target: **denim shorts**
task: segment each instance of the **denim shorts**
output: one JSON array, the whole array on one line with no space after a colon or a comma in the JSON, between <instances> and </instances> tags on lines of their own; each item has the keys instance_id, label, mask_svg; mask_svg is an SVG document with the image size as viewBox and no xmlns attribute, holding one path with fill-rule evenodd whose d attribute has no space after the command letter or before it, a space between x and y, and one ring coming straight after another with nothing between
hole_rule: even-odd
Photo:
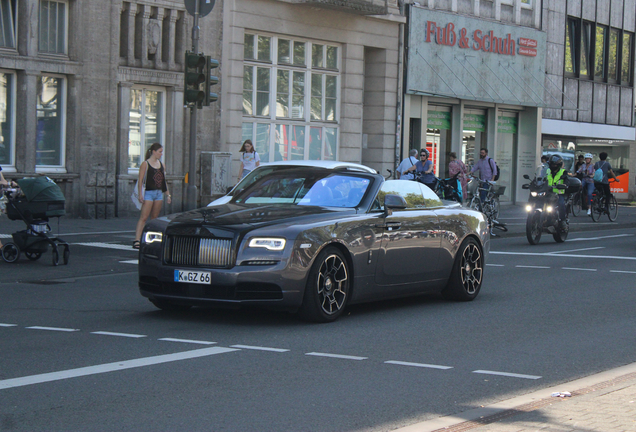
<instances>
[{"instance_id":1,"label":"denim shorts","mask_svg":"<svg viewBox=\"0 0 636 432\"><path fill-rule=\"evenodd\" d=\"M163 194L162 190L146 190L144 193L144 200L147 201L162 201L163 199Z\"/></svg>"}]
</instances>

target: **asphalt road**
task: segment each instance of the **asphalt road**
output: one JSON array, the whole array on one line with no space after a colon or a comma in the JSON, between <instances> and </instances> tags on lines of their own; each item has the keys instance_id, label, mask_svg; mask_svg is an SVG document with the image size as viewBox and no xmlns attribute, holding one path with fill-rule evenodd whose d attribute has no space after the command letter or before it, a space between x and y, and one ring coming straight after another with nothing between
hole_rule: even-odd
<instances>
[{"instance_id":1,"label":"asphalt road","mask_svg":"<svg viewBox=\"0 0 636 432\"><path fill-rule=\"evenodd\" d=\"M310 325L289 314L249 310L195 309L187 313L169 314L159 311L137 293L135 252L128 248L133 233L124 231L67 238L73 244L70 266L51 267L48 253L35 263L23 258L12 266L0 261L0 431L175 431L386 431L440 416L457 413L634 362L636 355L634 301L636 297L636 227L615 229L611 226L595 231L589 228L572 232L567 242L559 245L547 235L538 246L530 246L520 232L511 232L494 241L482 291L474 303L451 303L434 296L354 306L337 323Z\"/></svg>"}]
</instances>

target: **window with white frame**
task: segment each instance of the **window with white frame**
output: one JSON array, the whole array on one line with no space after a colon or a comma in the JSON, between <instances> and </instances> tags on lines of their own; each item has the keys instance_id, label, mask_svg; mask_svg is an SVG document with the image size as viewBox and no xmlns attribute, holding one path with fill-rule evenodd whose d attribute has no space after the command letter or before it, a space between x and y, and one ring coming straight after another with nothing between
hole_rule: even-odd
<instances>
[{"instance_id":1,"label":"window with white frame","mask_svg":"<svg viewBox=\"0 0 636 432\"><path fill-rule=\"evenodd\" d=\"M59 168L64 166L65 154L66 92L66 82L65 78L43 75L38 77L37 89L36 110L37 123L36 128L36 168Z\"/></svg>"},{"instance_id":2,"label":"window with white frame","mask_svg":"<svg viewBox=\"0 0 636 432\"><path fill-rule=\"evenodd\" d=\"M16 6L17 8L16 0L0 0L0 47L9 48L16 48Z\"/></svg>"},{"instance_id":3,"label":"window with white frame","mask_svg":"<svg viewBox=\"0 0 636 432\"><path fill-rule=\"evenodd\" d=\"M243 103L243 140L251 139L262 161L293 160L311 159L318 160L336 160L338 155L340 83L340 47L326 43L245 32L244 42Z\"/></svg>"},{"instance_id":4,"label":"window with white frame","mask_svg":"<svg viewBox=\"0 0 636 432\"><path fill-rule=\"evenodd\" d=\"M147 150L154 142L158 142L164 146L164 130L165 120L164 116L165 108L165 92L160 89L141 87L133 87L130 94L129 129L129 146L128 151L129 169L137 170L145 159L145 154Z\"/></svg>"},{"instance_id":5,"label":"window with white frame","mask_svg":"<svg viewBox=\"0 0 636 432\"><path fill-rule=\"evenodd\" d=\"M15 77L15 73L0 71L0 166L14 166L15 144L15 94L16 89L15 85L16 81Z\"/></svg>"},{"instance_id":6,"label":"window with white frame","mask_svg":"<svg viewBox=\"0 0 636 432\"><path fill-rule=\"evenodd\" d=\"M67 25L68 5L66 1L40 0L39 11L39 52L53 54L65 54L67 51Z\"/></svg>"}]
</instances>

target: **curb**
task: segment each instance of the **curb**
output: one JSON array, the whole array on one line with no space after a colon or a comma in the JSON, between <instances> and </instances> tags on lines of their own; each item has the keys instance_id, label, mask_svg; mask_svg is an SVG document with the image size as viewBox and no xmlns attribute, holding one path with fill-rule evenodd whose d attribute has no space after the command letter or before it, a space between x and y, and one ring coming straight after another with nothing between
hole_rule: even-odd
<instances>
[{"instance_id":1,"label":"curb","mask_svg":"<svg viewBox=\"0 0 636 432\"><path fill-rule=\"evenodd\" d=\"M557 401L571 401L580 396L624 382L631 380L636 380L636 362L627 365L547 388L489 405L448 416L438 418L414 424L403 428L395 429L394 432L461 432L496 422L499 420L519 414L530 412L548 405ZM571 392L572 397L565 399L552 397L551 393L560 392L566 387L578 389Z\"/></svg>"}]
</instances>

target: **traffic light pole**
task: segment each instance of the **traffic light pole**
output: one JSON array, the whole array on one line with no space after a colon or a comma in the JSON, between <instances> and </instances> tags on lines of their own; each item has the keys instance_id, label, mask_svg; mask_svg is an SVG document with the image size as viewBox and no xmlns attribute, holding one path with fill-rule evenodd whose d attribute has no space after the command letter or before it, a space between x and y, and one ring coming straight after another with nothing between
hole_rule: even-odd
<instances>
[{"instance_id":1,"label":"traffic light pole","mask_svg":"<svg viewBox=\"0 0 636 432\"><path fill-rule=\"evenodd\" d=\"M188 185L186 191L186 210L194 210L197 206L196 165L197 123L197 114L196 105L192 105L190 108L190 123L189 154ZM199 53L199 12L200 2L195 0L195 9L192 33L192 53Z\"/></svg>"}]
</instances>

